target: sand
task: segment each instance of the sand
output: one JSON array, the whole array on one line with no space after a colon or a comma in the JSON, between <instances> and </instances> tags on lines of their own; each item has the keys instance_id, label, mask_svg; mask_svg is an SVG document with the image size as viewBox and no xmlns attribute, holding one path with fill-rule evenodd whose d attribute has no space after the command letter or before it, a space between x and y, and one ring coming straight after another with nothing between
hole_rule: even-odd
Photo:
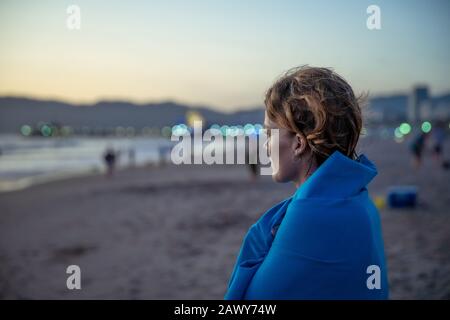
<instances>
[{"instance_id":1,"label":"sand","mask_svg":"<svg viewBox=\"0 0 450 320\"><path fill-rule=\"evenodd\" d=\"M266 210L295 191L292 184L275 184L269 176L252 183L246 166L183 166L165 165L123 170L110 180L102 175L93 175L51 182L30 187L24 190L0 194L0 298L5 299L222 299L243 237L247 229ZM417 208L398 210L385 208L380 211L387 255L392 299L450 299L450 195L449 190L450 172L437 168L429 157L422 168L416 172L410 166L407 144L364 138L359 149L378 165L379 174L368 188L372 196L383 195L390 185L413 184L419 187L419 204ZM66 267L73 264L81 267L81 290L68 290L66 286Z\"/></svg>"}]
</instances>

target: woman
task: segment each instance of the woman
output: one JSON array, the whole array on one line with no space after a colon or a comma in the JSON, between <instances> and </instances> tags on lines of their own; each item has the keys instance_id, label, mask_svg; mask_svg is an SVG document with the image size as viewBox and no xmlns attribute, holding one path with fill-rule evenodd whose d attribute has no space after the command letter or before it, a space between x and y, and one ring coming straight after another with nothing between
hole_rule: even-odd
<instances>
[{"instance_id":1,"label":"woman","mask_svg":"<svg viewBox=\"0 0 450 320\"><path fill-rule=\"evenodd\" d=\"M267 92L265 100L266 109L265 126L268 132L267 148L272 161L273 179L278 182L293 181L297 189L292 196L271 208L250 228L244 240L224 299L386 299L388 295L387 273L380 222L377 210L370 199L366 186L377 174L375 166L363 155L357 156L355 151L362 126L362 119L360 105L351 88L345 80L329 69L304 66L290 71L278 80ZM278 157L272 157L274 148L278 148ZM279 135L269 135L276 129Z\"/></svg>"}]
</instances>

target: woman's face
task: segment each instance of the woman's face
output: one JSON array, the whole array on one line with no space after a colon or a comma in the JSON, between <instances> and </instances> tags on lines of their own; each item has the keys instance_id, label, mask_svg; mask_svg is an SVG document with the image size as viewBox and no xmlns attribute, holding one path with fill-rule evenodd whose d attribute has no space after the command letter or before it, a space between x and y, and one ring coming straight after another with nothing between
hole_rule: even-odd
<instances>
[{"instance_id":1,"label":"woman's face","mask_svg":"<svg viewBox=\"0 0 450 320\"><path fill-rule=\"evenodd\" d=\"M301 136L281 127L276 123L269 119L266 112L264 124L267 134L267 140L265 144L270 158L273 172L272 177L277 182L281 182L298 181L301 177L304 168L304 161L301 160L301 155L305 153L305 141ZM275 148L278 148L278 156L275 149Z\"/></svg>"}]
</instances>

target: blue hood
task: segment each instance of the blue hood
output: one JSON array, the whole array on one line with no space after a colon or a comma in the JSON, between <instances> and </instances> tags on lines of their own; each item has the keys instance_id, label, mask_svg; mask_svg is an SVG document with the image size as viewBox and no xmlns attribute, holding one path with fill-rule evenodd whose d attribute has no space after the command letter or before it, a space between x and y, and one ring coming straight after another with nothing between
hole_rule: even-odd
<instances>
[{"instance_id":1,"label":"blue hood","mask_svg":"<svg viewBox=\"0 0 450 320\"><path fill-rule=\"evenodd\" d=\"M384 299L388 297L387 276L380 222L377 210L368 196L367 186L377 173L376 166L363 155L354 161L336 150L293 195L268 210L249 230L245 237L231 277L225 299ZM379 275L374 281L375 288L368 284L370 274L366 272L374 266L378 267Z\"/></svg>"},{"instance_id":2,"label":"blue hood","mask_svg":"<svg viewBox=\"0 0 450 320\"><path fill-rule=\"evenodd\" d=\"M345 198L355 196L361 193L377 174L377 170L374 164L364 155L360 155L356 161L347 157L338 151L336 151L321 165L305 183L298 188L294 196L295 199L316 198Z\"/></svg>"}]
</instances>

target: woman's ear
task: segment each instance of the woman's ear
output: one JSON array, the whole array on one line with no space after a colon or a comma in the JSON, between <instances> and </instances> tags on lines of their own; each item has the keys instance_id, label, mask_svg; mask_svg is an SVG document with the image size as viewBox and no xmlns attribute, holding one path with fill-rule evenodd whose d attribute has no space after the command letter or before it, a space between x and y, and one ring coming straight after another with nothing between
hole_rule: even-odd
<instances>
[{"instance_id":1,"label":"woman's ear","mask_svg":"<svg viewBox=\"0 0 450 320\"><path fill-rule=\"evenodd\" d=\"M300 157L304 152L306 148L306 140L302 135L297 133L295 136L294 141L295 139L294 146L294 154L296 157Z\"/></svg>"}]
</instances>

